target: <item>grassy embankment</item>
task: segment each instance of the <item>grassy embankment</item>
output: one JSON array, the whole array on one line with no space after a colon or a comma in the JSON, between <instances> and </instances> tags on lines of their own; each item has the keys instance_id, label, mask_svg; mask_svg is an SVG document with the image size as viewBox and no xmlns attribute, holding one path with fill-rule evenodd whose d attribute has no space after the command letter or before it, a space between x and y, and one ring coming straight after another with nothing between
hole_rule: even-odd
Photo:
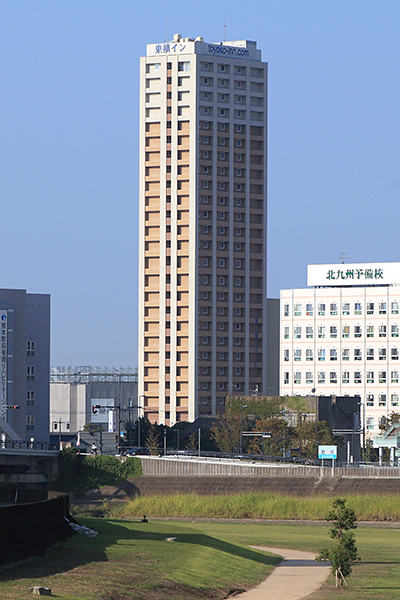
<instances>
[{"instance_id":1,"label":"grassy embankment","mask_svg":"<svg viewBox=\"0 0 400 600\"><path fill-rule=\"evenodd\" d=\"M0 573L1 600L27 600L32 596L27 592L30 585L40 585L52 588L53 595L60 600L154 600L158 599L195 600L223 598L230 591L254 586L268 575L277 561L272 557L246 547L251 544L306 550L316 553L330 542L327 534L328 524L310 525L197 522L193 523L181 522L151 521L147 524L127 520L85 519L83 523L101 533L95 540L78 535L50 550L48 556ZM333 577L320 590L309 596L307 600L332 600L345 595L346 600L400 600L400 557L399 530L364 527L356 530L357 544L363 561L356 564L349 580L349 589L335 591ZM177 536L177 542L165 542L164 537Z\"/></svg>"},{"instance_id":2,"label":"grassy embankment","mask_svg":"<svg viewBox=\"0 0 400 600\"><path fill-rule=\"evenodd\" d=\"M55 491L71 493L77 496L81 495L90 490L104 486L117 485L128 478L135 477L142 475L141 460L135 457L123 462L112 456L92 456L78 455L74 448L67 448L60 453L58 476L52 487Z\"/></svg>"},{"instance_id":3,"label":"grassy embankment","mask_svg":"<svg viewBox=\"0 0 400 600\"><path fill-rule=\"evenodd\" d=\"M188 495L165 495L137 497L125 503L106 506L106 515L116 517L133 517L145 514L156 517L218 518L292 519L323 520L330 509L332 498L323 496L307 497L297 497L271 493L248 493L223 496L199 496L194 494ZM350 495L346 497L348 506L354 510L358 520L375 521L400 521L400 498L395 495Z\"/></svg>"}]
</instances>

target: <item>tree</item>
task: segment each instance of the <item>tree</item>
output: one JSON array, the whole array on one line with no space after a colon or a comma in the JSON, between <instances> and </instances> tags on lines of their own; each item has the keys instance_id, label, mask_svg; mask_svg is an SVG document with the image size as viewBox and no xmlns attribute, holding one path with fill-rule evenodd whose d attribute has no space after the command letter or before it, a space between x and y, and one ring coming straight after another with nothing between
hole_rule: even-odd
<instances>
[{"instance_id":1,"label":"tree","mask_svg":"<svg viewBox=\"0 0 400 600\"><path fill-rule=\"evenodd\" d=\"M157 430L157 425L155 424L150 424L150 425L146 439L145 446L147 448L150 450L151 455L157 455L159 451L158 449L159 445L159 436Z\"/></svg>"},{"instance_id":2,"label":"tree","mask_svg":"<svg viewBox=\"0 0 400 600\"><path fill-rule=\"evenodd\" d=\"M270 417L258 419L253 430L255 432L265 432L271 435L269 438L257 437L253 437L249 445L249 453L256 454L261 453L273 456L282 456L285 449L289 447L290 439L293 432L292 428L290 428L286 420L278 416L270 416Z\"/></svg>"},{"instance_id":3,"label":"tree","mask_svg":"<svg viewBox=\"0 0 400 600\"><path fill-rule=\"evenodd\" d=\"M334 523L329 530L329 536L337 541L333 548L321 550L320 554L316 558L316 562L331 562L332 571L335 575L335 583L337 588L347 584L345 578L351 574L353 561L360 560L355 542L355 536L351 529L355 529L357 520L354 511L346 506L346 499L336 498L332 504L332 510L325 516L326 520Z\"/></svg>"},{"instance_id":4,"label":"tree","mask_svg":"<svg viewBox=\"0 0 400 600\"><path fill-rule=\"evenodd\" d=\"M341 446L343 443L341 438L335 436L332 430L328 425L326 421L311 422L309 421L302 421L301 426L299 421L296 425L294 438L297 440L297 448L300 444L300 434L301 436L301 451L302 457L306 458L315 459L317 456L317 445L336 445Z\"/></svg>"},{"instance_id":5,"label":"tree","mask_svg":"<svg viewBox=\"0 0 400 600\"><path fill-rule=\"evenodd\" d=\"M398 412L392 412L386 417L387 416L382 416L382 417L379 424L379 429L384 431L390 427L396 425L400 423L400 413Z\"/></svg>"},{"instance_id":6,"label":"tree","mask_svg":"<svg viewBox=\"0 0 400 600\"><path fill-rule=\"evenodd\" d=\"M217 447L220 451L229 453L237 450L240 444L240 438L241 416L240 414L228 409L227 412L218 414L217 419L211 428L211 438L215 443Z\"/></svg>"}]
</instances>

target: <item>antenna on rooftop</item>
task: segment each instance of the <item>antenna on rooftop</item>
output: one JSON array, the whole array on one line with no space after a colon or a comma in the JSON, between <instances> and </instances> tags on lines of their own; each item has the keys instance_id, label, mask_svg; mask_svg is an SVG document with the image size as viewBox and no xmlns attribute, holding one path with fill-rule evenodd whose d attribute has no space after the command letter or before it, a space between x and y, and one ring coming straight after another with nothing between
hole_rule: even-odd
<instances>
[{"instance_id":1,"label":"antenna on rooftop","mask_svg":"<svg viewBox=\"0 0 400 600\"><path fill-rule=\"evenodd\" d=\"M342 264L346 264L344 263L348 260L351 260L351 257L345 252L345 248L343 245L343 250L338 258L338 260L340 260Z\"/></svg>"},{"instance_id":2,"label":"antenna on rooftop","mask_svg":"<svg viewBox=\"0 0 400 600\"><path fill-rule=\"evenodd\" d=\"M223 40L225 43L225 38L226 28L225 19L224 19L223 34Z\"/></svg>"}]
</instances>

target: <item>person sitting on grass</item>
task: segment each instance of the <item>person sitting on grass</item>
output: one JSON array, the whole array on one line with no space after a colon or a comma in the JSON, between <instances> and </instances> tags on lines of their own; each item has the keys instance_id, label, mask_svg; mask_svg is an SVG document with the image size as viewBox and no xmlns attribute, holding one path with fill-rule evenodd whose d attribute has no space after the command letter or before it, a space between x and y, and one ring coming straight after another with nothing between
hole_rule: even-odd
<instances>
[{"instance_id":1,"label":"person sitting on grass","mask_svg":"<svg viewBox=\"0 0 400 600\"><path fill-rule=\"evenodd\" d=\"M141 522L144 523L148 523L148 520L145 514L144 514L142 519Z\"/></svg>"}]
</instances>

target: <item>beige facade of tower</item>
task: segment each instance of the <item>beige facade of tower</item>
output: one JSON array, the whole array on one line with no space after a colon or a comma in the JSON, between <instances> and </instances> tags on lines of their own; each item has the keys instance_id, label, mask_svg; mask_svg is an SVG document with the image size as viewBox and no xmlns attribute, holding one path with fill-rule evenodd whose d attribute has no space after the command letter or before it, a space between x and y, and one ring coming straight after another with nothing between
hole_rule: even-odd
<instances>
[{"instance_id":1,"label":"beige facade of tower","mask_svg":"<svg viewBox=\"0 0 400 600\"><path fill-rule=\"evenodd\" d=\"M140 89L140 234L139 299L139 405L150 420L169 425L224 410L225 399L228 393L246 395L250 392L267 393L267 341L266 246L267 206L267 64L263 63L255 42L241 41L208 44L201 38L192 39L175 36L173 43L148 45L146 57L141 58Z\"/></svg>"}]
</instances>

